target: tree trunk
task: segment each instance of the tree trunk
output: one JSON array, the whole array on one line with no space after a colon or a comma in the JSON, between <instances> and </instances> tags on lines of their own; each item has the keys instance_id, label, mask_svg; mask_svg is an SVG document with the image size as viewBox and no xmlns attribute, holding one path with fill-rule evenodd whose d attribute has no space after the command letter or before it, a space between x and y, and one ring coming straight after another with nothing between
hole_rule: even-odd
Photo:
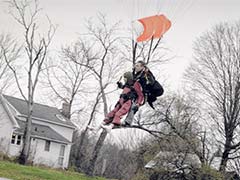
<instances>
[{"instance_id":1,"label":"tree trunk","mask_svg":"<svg viewBox=\"0 0 240 180\"><path fill-rule=\"evenodd\" d=\"M232 140L232 133L228 133L227 131L226 136L224 151L223 152L220 166L219 171L224 172L226 168L227 164L227 162L229 158L230 149Z\"/></svg>"},{"instance_id":2,"label":"tree trunk","mask_svg":"<svg viewBox=\"0 0 240 180\"><path fill-rule=\"evenodd\" d=\"M77 150L75 156L76 157L75 161L75 165L78 169L78 171L84 170L85 173L85 171L87 169L82 167L86 165L81 162L83 161L85 157L85 153L86 149L84 145L84 144L86 137L88 129L89 128L85 128L85 130L81 133L81 137L80 135L79 141L77 141L77 148L76 148ZM96 97L96 101L92 110L88 124L89 126L94 118L94 115L98 104L100 99L99 97L101 93L100 91Z\"/></svg>"},{"instance_id":3,"label":"tree trunk","mask_svg":"<svg viewBox=\"0 0 240 180\"><path fill-rule=\"evenodd\" d=\"M107 135L107 132L105 131L103 131L100 136L96 144L92 153L92 158L91 158L88 166L87 171L86 173L91 176L94 175L95 164L99 153L101 148L103 145L105 139Z\"/></svg>"},{"instance_id":4,"label":"tree trunk","mask_svg":"<svg viewBox=\"0 0 240 180\"><path fill-rule=\"evenodd\" d=\"M81 134L79 141L77 146L77 150L76 154L75 165L77 167L77 171L80 172L86 168L84 168L82 166L86 167L84 166L87 165L82 163L84 159L85 155L85 150L84 152L85 148L84 144L87 132L87 129L85 129Z\"/></svg>"},{"instance_id":5,"label":"tree trunk","mask_svg":"<svg viewBox=\"0 0 240 180\"><path fill-rule=\"evenodd\" d=\"M21 153L19 157L19 163L25 165L27 162L29 156L31 140L31 135L32 119L32 115L33 103L28 102L28 114L24 131L23 138L23 147Z\"/></svg>"},{"instance_id":6,"label":"tree trunk","mask_svg":"<svg viewBox=\"0 0 240 180\"><path fill-rule=\"evenodd\" d=\"M229 154L229 152L225 151L222 156L222 158L220 166L219 171L224 172L226 168Z\"/></svg>"},{"instance_id":7,"label":"tree trunk","mask_svg":"<svg viewBox=\"0 0 240 180\"><path fill-rule=\"evenodd\" d=\"M103 146L104 141L107 135L107 133L104 129L100 135L100 136L93 150L91 160L90 158L89 164L87 170L87 172L86 173L91 176L94 175L95 166L97 158L102 146ZM102 80L100 80L100 85L101 91L104 107L104 113L106 116L107 112L107 101L106 96L103 85Z\"/></svg>"},{"instance_id":8,"label":"tree trunk","mask_svg":"<svg viewBox=\"0 0 240 180\"><path fill-rule=\"evenodd\" d=\"M23 146L19 159L19 163L25 165L27 162L29 155L31 139L31 133L32 121L33 103L33 93L32 84L31 67L28 73L28 94L27 107L28 111L27 118L24 131L23 140Z\"/></svg>"},{"instance_id":9,"label":"tree trunk","mask_svg":"<svg viewBox=\"0 0 240 180\"><path fill-rule=\"evenodd\" d=\"M136 158L137 166L135 172L136 173L140 170L142 170L145 164L144 163L144 154L146 150L143 148L141 148L137 154Z\"/></svg>"}]
</instances>

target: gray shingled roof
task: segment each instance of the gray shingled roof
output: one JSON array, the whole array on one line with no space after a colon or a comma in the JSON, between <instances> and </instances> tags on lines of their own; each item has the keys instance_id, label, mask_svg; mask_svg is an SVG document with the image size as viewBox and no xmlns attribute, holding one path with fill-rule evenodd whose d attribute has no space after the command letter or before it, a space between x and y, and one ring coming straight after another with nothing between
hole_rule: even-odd
<instances>
[{"instance_id":1,"label":"gray shingled roof","mask_svg":"<svg viewBox=\"0 0 240 180\"><path fill-rule=\"evenodd\" d=\"M62 115L61 114L60 110L54 107L51 107L49 106L36 103L34 103L33 110L33 118L38 118L46 120L51 121L54 123L59 123L65 125L72 126L74 129L75 125L68 119L61 116L67 121L63 121L56 117L57 113L58 115ZM23 115L27 115L27 102L21 99L5 95L4 94L4 98L6 98L9 103L21 114Z\"/></svg>"},{"instance_id":2,"label":"gray shingled roof","mask_svg":"<svg viewBox=\"0 0 240 180\"><path fill-rule=\"evenodd\" d=\"M32 123L31 134L32 137L36 137L51 140L57 142L70 143L72 143L54 130L48 126ZM23 134L26 122L19 120L17 120L18 124L19 124L20 128L15 130L15 133L18 133Z\"/></svg>"}]
</instances>

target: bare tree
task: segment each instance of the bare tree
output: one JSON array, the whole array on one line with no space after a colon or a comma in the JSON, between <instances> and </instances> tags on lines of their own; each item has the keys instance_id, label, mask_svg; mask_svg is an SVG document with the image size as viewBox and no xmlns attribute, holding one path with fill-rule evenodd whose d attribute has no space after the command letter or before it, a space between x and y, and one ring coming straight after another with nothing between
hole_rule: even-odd
<instances>
[{"instance_id":1,"label":"bare tree","mask_svg":"<svg viewBox=\"0 0 240 180\"><path fill-rule=\"evenodd\" d=\"M166 97L160 101L156 105L156 110L152 113L147 114L145 111L146 118L142 118L138 125L144 127L151 132L149 135L154 135L144 139L143 140L139 147L135 149L135 161L138 165L133 168L134 173L140 176L144 170L144 166L155 156L160 152L163 154L171 154L177 156L181 154L185 157L194 156L198 161L193 163L195 168L200 166L205 163L204 161L205 159L202 148L201 135L201 128L198 123L199 119L201 115L198 109L195 104L187 100L186 98L180 97L178 95L174 95L169 97ZM175 167L181 167L185 163L178 164L174 164L173 157L171 158L165 157L167 161ZM156 169L164 169L166 164L169 164L163 161L159 161Z\"/></svg>"},{"instance_id":2,"label":"bare tree","mask_svg":"<svg viewBox=\"0 0 240 180\"><path fill-rule=\"evenodd\" d=\"M80 114L88 114L84 112L86 104L82 102L88 101L86 93L94 94L95 90L90 90L89 82L92 82L92 74L89 68L80 65L74 62L78 61L84 64L86 62L86 58L83 57L83 53L79 47L79 41L72 46L67 46L62 48L59 61L57 60L46 65L47 69L45 76L46 82L43 83L44 87L50 88L50 97L48 92L49 99L52 99L55 103L57 99L66 103L69 107L69 112L66 116L77 124L81 127L84 122L79 120L77 116ZM86 130L79 135L79 130L74 131L73 140L73 145L71 149L70 157L70 163L75 166L79 169L84 169L80 167L81 165L85 167L87 165L83 161L83 156L86 152L82 153L82 148L84 140L88 142L88 137L86 137ZM95 112L96 108L93 108L93 112ZM84 117L84 115L81 116Z\"/></svg>"},{"instance_id":3,"label":"bare tree","mask_svg":"<svg viewBox=\"0 0 240 180\"><path fill-rule=\"evenodd\" d=\"M96 83L94 71L89 68L95 66L95 57L91 58L85 57L91 49L92 45L87 45L88 43L81 39L73 45L62 48L62 58L67 62L60 62L60 67L58 66L60 73L56 74L56 70L52 71L55 81L59 82L60 88L58 86L54 85L52 81L48 78L49 83L51 88L57 96L59 98L63 100L67 97L70 103L72 111L85 115L81 115L84 119L89 115L89 119L87 122L88 126L95 117L96 110L100 102L101 92L96 93L96 87L95 83ZM84 160L86 155L86 150L84 142L87 141L87 127L82 131L80 136L78 136L78 132L75 132L77 137L74 138L74 147L73 145L71 156L74 157L74 164L78 169L79 171L83 171L86 164ZM90 114L85 113L83 108L79 109L80 106L84 107L86 104L82 102L90 102L95 94L97 95L91 107ZM82 121L78 121L79 126L87 125ZM79 107L72 108L73 101ZM77 104L78 100L82 104Z\"/></svg>"},{"instance_id":4,"label":"bare tree","mask_svg":"<svg viewBox=\"0 0 240 180\"><path fill-rule=\"evenodd\" d=\"M8 59L9 63L14 61L18 58L20 54L21 46L18 46L16 42L14 42L14 39L8 34L1 34L0 37L0 93L10 86L11 82L11 81L13 77L11 73L5 60Z\"/></svg>"},{"instance_id":5,"label":"bare tree","mask_svg":"<svg viewBox=\"0 0 240 180\"><path fill-rule=\"evenodd\" d=\"M172 97L168 98L170 99L166 98L168 103L164 105L162 104L158 104L161 106L166 106L167 108L163 111L156 111L155 114L157 116L161 115L165 115L164 122L168 127L167 132L162 132L166 134L164 135L172 136L176 136L181 139L184 143L183 147L184 145L188 150L189 148L192 153L196 154L203 165L206 163L205 158L204 149L200 147L202 142L201 139L203 136L201 127L198 123L200 119L201 115L199 110L194 103L190 102L184 98L178 97L170 98Z\"/></svg>"},{"instance_id":6,"label":"bare tree","mask_svg":"<svg viewBox=\"0 0 240 180\"><path fill-rule=\"evenodd\" d=\"M128 63L128 61L130 66L132 61L133 65L135 63L137 58L143 58L140 60L144 60L147 64L151 60L152 64L156 61L157 63L161 62L162 58L162 56L158 56L158 58L156 58L158 53L154 53L159 49L160 39L154 44L153 38L150 43L144 43L140 45L137 45L133 40L132 43L132 51L129 51L129 47L125 45L126 49L125 54L121 51L123 43L121 43L121 47L118 43L118 47L114 47L115 51L115 52L119 52L121 53L121 57L120 57L122 62L127 63ZM109 41L106 41L110 36L113 32L113 29L108 32L104 31L105 30L107 26L106 22L102 21L100 21L104 28L103 29L95 27L90 24L89 28L90 34L91 34L99 41L100 41L102 48L103 46L104 53L101 64L97 66L102 68L99 69L100 74L92 67L89 68L93 70L93 71L96 76L97 77L101 77L101 73L105 63L103 60L108 60L104 58L108 53L112 53L109 49L113 49L111 45L117 40L119 39L119 36ZM104 141L106 137L106 133L107 132L103 131L100 136L93 151L93 155L90 161L88 169L88 174L89 172L91 176L94 172L94 167L99 153ZM161 132L154 130L149 129L150 126L154 124L155 123L150 123L148 124L144 127L138 120L137 124L130 127L133 128L137 128L145 131L154 135L159 134L161 134ZM106 114L108 105L107 104L106 97L103 84L101 78L99 78L99 83L101 91L101 99L103 100L104 114ZM114 77L112 76L116 74L110 72L109 73L110 77ZM90 59L95 59L95 56L91 56L87 55L87 57L94 57ZM137 51L138 48L140 48L140 52L138 54ZM138 119L142 119L140 117L140 115ZM116 53L113 55L116 56Z\"/></svg>"},{"instance_id":7,"label":"bare tree","mask_svg":"<svg viewBox=\"0 0 240 180\"><path fill-rule=\"evenodd\" d=\"M90 19L87 22L87 27L88 33L82 36L74 46L74 48L66 48L63 50L64 54L78 65L88 69L92 76L91 82L92 84L93 92L91 96L95 96L93 105L89 115L88 125L94 120L97 112L97 108L103 104L104 114L106 114L108 110L107 99L107 94L113 91L108 89L108 88L118 76L119 69L122 67L122 63L118 58L119 54L117 50L117 46L119 38L116 33L118 27L118 23L111 25L108 24L104 15L100 14L97 20L98 20L97 24ZM106 132L103 132L100 136L99 140L93 151L92 156L89 167L88 169L92 169L87 172L93 172L94 165L103 142L106 136ZM82 152L84 147L82 145L85 138L87 132L87 128L81 133L81 141L79 142L77 160L75 165L79 167L83 154ZM90 87L86 87L88 91L92 88L89 82ZM90 96L87 100L91 100Z\"/></svg>"},{"instance_id":8,"label":"bare tree","mask_svg":"<svg viewBox=\"0 0 240 180\"><path fill-rule=\"evenodd\" d=\"M23 83L21 85L18 70L13 62L12 64L12 59L7 56L7 47L2 46L2 51L4 55L5 60L8 66L11 70L13 74L20 92L27 104L28 110L26 122L26 126L24 131L23 140L23 147L19 159L19 163L26 164L29 153L30 145L31 137L30 139L31 133L32 115L34 100L34 96L35 92L38 82L39 76L43 69L43 63L47 57L47 53L55 31L55 27L51 23L48 18L49 26L47 33L44 36L44 33L40 33L39 28L40 23L41 22L37 21L40 11L39 5L37 0L32 2L26 1L10 0L6 2L9 4L10 13L15 20L24 31L23 36L24 40L23 47L24 51L23 58L24 60L26 57L27 63L23 66L27 72L27 93L24 92ZM22 59L16 58L17 61Z\"/></svg>"},{"instance_id":9,"label":"bare tree","mask_svg":"<svg viewBox=\"0 0 240 180\"><path fill-rule=\"evenodd\" d=\"M239 151L240 145L240 140L238 136L240 128L239 126L240 108L239 99L240 101L240 53L239 55L240 48L239 44L240 40L240 22L233 24L225 23L219 24L210 31L201 36L195 43L194 47L195 61L189 68L186 74L187 79L192 83L192 90L199 98L199 100L203 102L205 107L204 111L208 114L208 122L212 128L212 131L216 134L215 138L222 150L222 155L221 160L220 171L225 171L229 159L238 158L239 156L235 153Z\"/></svg>"},{"instance_id":10,"label":"bare tree","mask_svg":"<svg viewBox=\"0 0 240 180\"><path fill-rule=\"evenodd\" d=\"M116 57L116 53L119 52L121 53L121 61L125 63L129 62L135 63L137 58L136 56L141 57L146 63L153 62L151 63L161 62L161 56L158 56L158 59L156 59L157 54L160 54L155 52L159 49L160 39L155 42L153 39L149 43L145 43L138 45L132 40L132 51L128 51L128 45L126 52L132 52L129 56L125 54L121 51L123 44L123 42L116 47L112 46L120 37L119 36L115 37L112 36L114 31L115 26L107 32L106 30L107 25L104 19L100 21L103 26L100 28L95 27L90 24L89 29L90 33L100 42L102 47L103 47L104 53L101 60L100 69L99 73L95 71L94 74L99 78L99 82L104 108L104 114L107 114L107 109L108 105L107 105L105 88L106 84L103 87L102 76L102 71L106 62L104 62L106 57L108 53L112 53L112 49L116 52L112 54ZM99 153L107 134L104 130L100 136L93 151L93 155L90 161L88 168L88 172L91 176L94 172L95 164ZM145 131L154 135L162 133L160 131L154 130L149 129L150 126L155 124L153 122L145 124L145 128L140 122L140 115L137 124L130 127L131 128L137 128ZM109 75L113 78L114 73L117 69L114 71L109 71ZM138 48L140 48L140 53L136 53ZM147 48L147 53L145 52ZM91 66L90 68L94 70ZM130 59L127 57L131 57Z\"/></svg>"},{"instance_id":11,"label":"bare tree","mask_svg":"<svg viewBox=\"0 0 240 180\"><path fill-rule=\"evenodd\" d=\"M84 108L79 108L80 105L85 106L82 104L78 104L76 99L83 100L85 93L90 92L86 88L91 76L90 70L89 69L79 65L80 64L75 63L75 59L83 60L78 52L75 52L69 55L70 50L72 52L77 50L76 45L74 45L72 50L68 49L71 47L62 48L62 51L60 55L60 60L55 60L46 64L45 79L43 83L45 87L48 87L52 93L48 94L49 98L54 101L59 100L68 104L70 114L66 118L71 118L73 114L78 114ZM76 57L71 56L74 54Z\"/></svg>"},{"instance_id":12,"label":"bare tree","mask_svg":"<svg viewBox=\"0 0 240 180\"><path fill-rule=\"evenodd\" d=\"M116 32L118 29L118 23L113 25L109 25L106 21L105 16L99 15L97 24L90 20L87 23L88 33L83 36L79 40L74 46L74 48L65 48L64 52L66 56L70 58L80 66L88 68L93 75L95 84L98 84L98 88L95 87L96 91L95 102L91 111L90 116L88 123L89 125L95 118L96 112L99 105L103 105L103 114L107 114L108 110L107 94L113 90L108 91L108 87L112 84L112 82L116 81L122 71L121 68L123 63L129 63L129 65L136 60L136 48L140 47L139 57L145 58L144 60L148 63L151 59L154 64L154 57L156 62L161 62L160 57L156 58L158 53L154 54L157 50L160 40L157 40L156 44L152 43L156 41L151 40L150 44L148 43L142 44L138 46L134 45L134 49L131 55L131 61L125 55L123 56L121 49L123 45L119 43L120 37ZM87 171L91 176L94 172L94 167L99 153L107 134L104 130L100 136L93 151ZM154 123L147 123L145 128L138 120L138 124L131 127L132 128L138 128L153 134L159 134L159 131L153 130L146 128L151 126L149 125L154 125ZM83 154L81 151L83 141L87 131L86 128L82 133L81 137L82 141L80 141L79 146L79 153L77 162L79 162ZM148 47L150 48L147 51L142 49ZM89 38L86 41L83 37Z\"/></svg>"}]
</instances>

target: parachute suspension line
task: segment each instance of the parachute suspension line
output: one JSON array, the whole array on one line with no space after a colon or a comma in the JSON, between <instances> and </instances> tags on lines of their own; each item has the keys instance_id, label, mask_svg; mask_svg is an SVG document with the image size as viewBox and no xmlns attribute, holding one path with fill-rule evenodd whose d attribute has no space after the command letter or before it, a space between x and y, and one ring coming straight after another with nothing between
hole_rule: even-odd
<instances>
[{"instance_id":1,"label":"parachute suspension line","mask_svg":"<svg viewBox=\"0 0 240 180\"><path fill-rule=\"evenodd\" d=\"M138 0L133 0L134 2L134 8L133 6L134 10L134 13L135 17L134 18L135 20L139 18L140 12L140 5Z\"/></svg>"},{"instance_id":2,"label":"parachute suspension line","mask_svg":"<svg viewBox=\"0 0 240 180\"><path fill-rule=\"evenodd\" d=\"M185 0L184 3L185 1L183 8L182 7L182 11L179 12L179 17L183 17L186 12L194 5L194 2L195 4L197 0Z\"/></svg>"},{"instance_id":3,"label":"parachute suspension line","mask_svg":"<svg viewBox=\"0 0 240 180\"><path fill-rule=\"evenodd\" d=\"M132 1L131 15L131 19L132 21L135 17L134 16L135 12L136 14L135 9L135 0Z\"/></svg>"},{"instance_id":4,"label":"parachute suspension line","mask_svg":"<svg viewBox=\"0 0 240 180\"><path fill-rule=\"evenodd\" d=\"M162 10L166 7L166 1L164 0L157 0L157 14L159 15Z\"/></svg>"},{"instance_id":5,"label":"parachute suspension line","mask_svg":"<svg viewBox=\"0 0 240 180\"><path fill-rule=\"evenodd\" d=\"M181 7L181 1L183 0L157 0L157 6L155 6L159 9L157 9L157 13L158 15L163 14L167 16L172 22L174 19L174 17L173 17L176 12L177 14L177 8L178 10L180 5Z\"/></svg>"},{"instance_id":6,"label":"parachute suspension line","mask_svg":"<svg viewBox=\"0 0 240 180\"><path fill-rule=\"evenodd\" d=\"M137 45L137 41L134 40L134 38L132 38L132 57L133 67L136 61L136 55Z\"/></svg>"},{"instance_id":7,"label":"parachute suspension line","mask_svg":"<svg viewBox=\"0 0 240 180\"><path fill-rule=\"evenodd\" d=\"M132 38L131 36L132 40L132 48L134 48L134 40L135 34L134 36L135 31L134 26L133 24L136 19L135 20L136 17L134 15L136 12L135 13L136 9L135 3L136 5L135 1L137 0L132 0L131 3L132 1L131 10L131 28Z\"/></svg>"},{"instance_id":8,"label":"parachute suspension line","mask_svg":"<svg viewBox=\"0 0 240 180\"><path fill-rule=\"evenodd\" d=\"M152 36L150 43L150 45L147 59L146 64L148 64L150 60L151 53L153 53L155 51L159 44L161 40L162 36L159 38L158 39L155 45L153 45L154 41L154 37Z\"/></svg>"},{"instance_id":9,"label":"parachute suspension line","mask_svg":"<svg viewBox=\"0 0 240 180\"><path fill-rule=\"evenodd\" d=\"M131 38L133 42L134 40L134 26L133 25L134 21L131 21L131 33L132 37Z\"/></svg>"},{"instance_id":10,"label":"parachute suspension line","mask_svg":"<svg viewBox=\"0 0 240 180\"><path fill-rule=\"evenodd\" d=\"M174 1L175 0L170 0L168 1L169 5L167 7L167 12L169 12L169 15L172 15L174 11L175 7L176 9L176 5ZM180 1L182 0L178 0Z\"/></svg>"},{"instance_id":11,"label":"parachute suspension line","mask_svg":"<svg viewBox=\"0 0 240 180\"><path fill-rule=\"evenodd\" d=\"M187 11L193 4L195 0L180 0L176 5L175 9L173 13L173 18L172 18L174 22L174 23L180 18L184 16L184 15Z\"/></svg>"},{"instance_id":12,"label":"parachute suspension line","mask_svg":"<svg viewBox=\"0 0 240 180\"><path fill-rule=\"evenodd\" d=\"M151 1L147 0L137 0L138 4L137 3L138 10L137 19L142 18L140 17L146 16L147 11L148 13L149 8L151 8L151 4L149 2Z\"/></svg>"},{"instance_id":13,"label":"parachute suspension line","mask_svg":"<svg viewBox=\"0 0 240 180\"><path fill-rule=\"evenodd\" d=\"M177 4L177 2L174 3L176 3L173 7L171 14L172 14L172 18L174 21L175 22L176 22L176 18L179 17L179 11L183 9L180 8L184 7L184 0L179 0Z\"/></svg>"},{"instance_id":14,"label":"parachute suspension line","mask_svg":"<svg viewBox=\"0 0 240 180\"><path fill-rule=\"evenodd\" d=\"M137 19L138 19L145 14L142 13L146 12L146 6L144 7L145 2L142 2L142 0L140 4L140 1L141 0L137 0L138 4L138 12L137 16L138 14Z\"/></svg>"},{"instance_id":15,"label":"parachute suspension line","mask_svg":"<svg viewBox=\"0 0 240 180\"><path fill-rule=\"evenodd\" d=\"M175 0L170 0L171 4L170 5L171 8L169 13L172 17L171 18L172 21L175 21L176 15L177 17L178 9L180 9L182 1L183 0L175 1L177 0L173 1Z\"/></svg>"},{"instance_id":16,"label":"parachute suspension line","mask_svg":"<svg viewBox=\"0 0 240 180\"><path fill-rule=\"evenodd\" d=\"M161 36L156 43L152 51L152 53L155 51L159 44L162 38L162 36Z\"/></svg>"},{"instance_id":17,"label":"parachute suspension line","mask_svg":"<svg viewBox=\"0 0 240 180\"><path fill-rule=\"evenodd\" d=\"M140 11L140 7L139 0L132 0L132 16L131 20L132 18L131 24L132 28L131 26L132 30L132 61L133 65L134 65L136 61L137 45L138 45L136 40L135 39L135 34L136 29L134 29L134 23L138 18L139 20Z\"/></svg>"},{"instance_id":18,"label":"parachute suspension line","mask_svg":"<svg viewBox=\"0 0 240 180\"><path fill-rule=\"evenodd\" d=\"M153 43L153 38L155 37L152 36L150 43L149 51L148 52L147 61L144 63L148 64L150 59L151 52Z\"/></svg>"}]
</instances>

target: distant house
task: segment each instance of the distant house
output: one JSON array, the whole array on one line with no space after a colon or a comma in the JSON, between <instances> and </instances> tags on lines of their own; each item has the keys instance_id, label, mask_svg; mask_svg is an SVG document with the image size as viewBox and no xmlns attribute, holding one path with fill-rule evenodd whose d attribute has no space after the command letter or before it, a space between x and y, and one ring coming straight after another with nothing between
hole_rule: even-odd
<instances>
[{"instance_id":1,"label":"distant house","mask_svg":"<svg viewBox=\"0 0 240 180\"><path fill-rule=\"evenodd\" d=\"M63 108L62 112L56 108L40 104L35 103L33 107L33 114L31 134L31 142L30 155L29 159L35 164L40 164L48 166L55 168L67 168L68 166L70 151L71 148L73 131L75 130L76 126L67 118L62 114L67 112L67 108ZM21 150L22 144L23 143L22 138L26 122L27 112L27 104L24 100L9 96L0 94L0 151L6 153L10 156L18 156Z\"/></svg>"},{"instance_id":2,"label":"distant house","mask_svg":"<svg viewBox=\"0 0 240 180\"><path fill-rule=\"evenodd\" d=\"M148 169L152 170L151 175L149 180L159 180L166 179L173 180L178 179L196 179L195 177L191 175L191 171L194 169L200 169L201 167L201 163L199 159L196 154L190 153L185 153L170 151L160 151L154 158L145 165L145 168ZM224 180L240 180L240 178L239 174L232 169L232 171L229 171L225 172L224 176ZM219 168L220 162L220 158L214 158L216 159L212 165L211 163L211 168L215 169ZM211 177L211 174L198 174L202 176L202 179L216 179L213 177ZM182 174L183 175L184 173L184 178L183 178Z\"/></svg>"},{"instance_id":3,"label":"distant house","mask_svg":"<svg viewBox=\"0 0 240 180\"><path fill-rule=\"evenodd\" d=\"M199 159L195 154L189 153L179 153L167 151L160 151L152 160L148 162L145 166L146 169L154 169L160 167L162 167L164 170L172 172L177 172L187 168L190 167L200 168L201 167L201 163Z\"/></svg>"},{"instance_id":4,"label":"distant house","mask_svg":"<svg viewBox=\"0 0 240 180\"><path fill-rule=\"evenodd\" d=\"M160 180L164 179L168 180L183 179L187 178L188 179L192 179L192 176L190 175L192 168L199 168L201 167L201 163L196 155L191 153L186 153L170 151L160 151L154 158L145 165L145 168L151 170L150 180ZM182 177L184 176L185 178Z\"/></svg>"}]
</instances>

